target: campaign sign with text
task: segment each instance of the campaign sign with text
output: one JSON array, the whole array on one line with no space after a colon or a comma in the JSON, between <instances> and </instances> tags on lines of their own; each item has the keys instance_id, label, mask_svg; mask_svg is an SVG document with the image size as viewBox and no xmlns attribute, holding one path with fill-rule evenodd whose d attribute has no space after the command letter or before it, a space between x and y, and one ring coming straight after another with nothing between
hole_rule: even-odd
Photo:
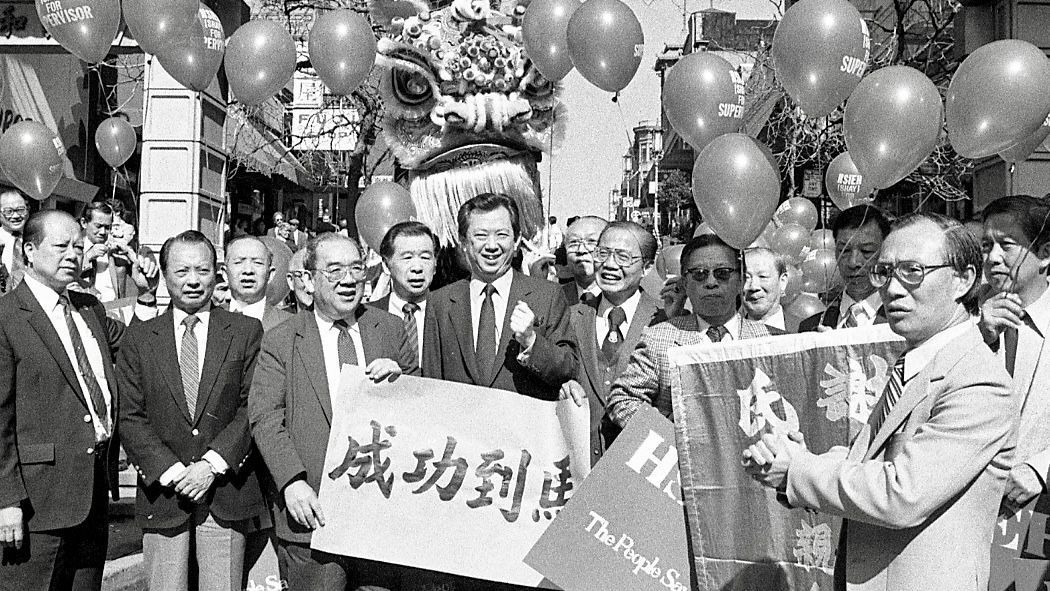
<instances>
[{"instance_id":1,"label":"campaign sign with text","mask_svg":"<svg viewBox=\"0 0 1050 591\"><path fill-rule=\"evenodd\" d=\"M523 563L524 556L575 492L589 470L588 445L588 412L571 401L545 402L509 392L404 375L392 383L373 384L358 367L344 366L338 395L333 397L333 420L319 496L327 524L313 534L311 546L316 550L526 586L538 586L544 577Z\"/></svg>"},{"instance_id":2,"label":"campaign sign with text","mask_svg":"<svg viewBox=\"0 0 1050 591\"><path fill-rule=\"evenodd\" d=\"M993 536L989 585L989 591L1047 591L1050 587L1050 496L1044 494L1020 509L1002 512Z\"/></svg>"},{"instance_id":3,"label":"campaign sign with text","mask_svg":"<svg viewBox=\"0 0 1050 591\"><path fill-rule=\"evenodd\" d=\"M780 434L801 430L810 450L819 454L834 446L846 446L862 428L886 384L895 361L905 344L884 325L820 333L808 333L670 349L670 362L678 367L672 388L676 438L697 579L700 590L759 589L766 591L831 591L837 539L841 520L824 514L787 508L777 502L775 492L754 482L741 467L741 452L765 433Z\"/></svg>"},{"instance_id":4,"label":"campaign sign with text","mask_svg":"<svg viewBox=\"0 0 1050 591\"><path fill-rule=\"evenodd\" d=\"M690 566L684 509L681 500L680 478L672 423L653 408L646 408L636 414L524 560L565 591L684 591L690 589Z\"/></svg>"}]
</instances>

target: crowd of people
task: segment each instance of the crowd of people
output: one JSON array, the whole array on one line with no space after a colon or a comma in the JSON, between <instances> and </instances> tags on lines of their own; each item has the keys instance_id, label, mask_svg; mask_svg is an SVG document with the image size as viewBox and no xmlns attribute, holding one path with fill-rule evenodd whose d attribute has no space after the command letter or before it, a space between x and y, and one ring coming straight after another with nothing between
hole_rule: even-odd
<instances>
[{"instance_id":1,"label":"crowd of people","mask_svg":"<svg viewBox=\"0 0 1050 591\"><path fill-rule=\"evenodd\" d=\"M106 551L108 494L116 495L119 446L139 474L135 516L143 531L144 568L150 589L241 589L274 580L291 589L510 589L514 587L312 551L311 533L326 522L317 497L342 365L360 365L376 383L409 374L500 389L543 400L569 399L590 407L590 459L595 463L639 409L650 405L672 420L670 347L886 324L908 344L865 428L850 447L813 454L800 433L762 437L742 453L743 469L787 504L844 516L836 573L845 589L985 589L994 521L1001 511L1015 511L1045 490L1050 464L1050 351L1042 353L1050 318L1050 203L1027 196L1004 197L985 207L979 236L943 215L915 214L892 221L875 206L861 205L841 212L831 224L843 288L829 295L827 309L811 318L793 318L780 303L788 278L784 258L767 248L738 251L713 234L698 235L683 245L680 269L658 292L641 288L659 256L657 239L639 224L587 216L573 220L560 238L548 231L545 246L564 250L566 283L522 271L520 216L514 201L498 193L475 196L459 210L458 242L470 276L433 290L441 244L429 227L413 220L392 226L377 250L389 288L377 290L365 248L334 227L311 238L278 217L272 231L294 251L287 278L291 293L283 309L266 300L274 273L273 254L259 237L238 235L225 245L222 265L209 238L191 229L168 238L157 255L135 246L124 213L102 202L87 207L79 220L61 211L28 212L20 194L0 194L0 259L5 294L0 302L0 589L100 589ZM212 299L219 282L228 284L229 301L217 306ZM158 311L156 293L162 279L171 304Z\"/></svg>"}]
</instances>

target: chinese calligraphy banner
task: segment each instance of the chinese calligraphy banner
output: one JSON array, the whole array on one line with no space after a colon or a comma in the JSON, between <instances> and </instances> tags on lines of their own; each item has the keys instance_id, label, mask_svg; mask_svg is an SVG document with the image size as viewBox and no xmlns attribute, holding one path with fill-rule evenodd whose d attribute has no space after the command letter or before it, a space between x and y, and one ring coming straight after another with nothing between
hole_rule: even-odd
<instances>
[{"instance_id":1,"label":"chinese calligraphy banner","mask_svg":"<svg viewBox=\"0 0 1050 591\"><path fill-rule=\"evenodd\" d=\"M690 588L690 565L673 424L652 407L638 412L524 560L565 591L684 591Z\"/></svg>"},{"instance_id":2,"label":"chinese calligraphy banner","mask_svg":"<svg viewBox=\"0 0 1050 591\"><path fill-rule=\"evenodd\" d=\"M989 591L1046 591L1050 586L1050 496L1044 494L1019 510L1003 513L993 536L989 587Z\"/></svg>"},{"instance_id":3,"label":"chinese calligraphy banner","mask_svg":"<svg viewBox=\"0 0 1050 591\"><path fill-rule=\"evenodd\" d=\"M588 411L570 401L546 402L503 391L403 375L393 383L372 384L358 367L345 366L338 395L333 398L333 421L319 496L327 524L312 535L312 547L322 551L526 586L539 586L544 576L523 563L523 558L572 495L589 470L588 445Z\"/></svg>"},{"instance_id":4,"label":"chinese calligraphy banner","mask_svg":"<svg viewBox=\"0 0 1050 591\"><path fill-rule=\"evenodd\" d=\"M818 454L836 445L847 445L864 424L888 380L888 373L905 344L884 325L821 333L809 333L670 349L670 362L678 367L673 384L675 427L684 496L694 555L694 569L701 590L741 589L830 591L840 519L786 507L776 501L774 492L754 483L741 468L741 451L765 433L803 432L809 449Z\"/></svg>"}]
</instances>

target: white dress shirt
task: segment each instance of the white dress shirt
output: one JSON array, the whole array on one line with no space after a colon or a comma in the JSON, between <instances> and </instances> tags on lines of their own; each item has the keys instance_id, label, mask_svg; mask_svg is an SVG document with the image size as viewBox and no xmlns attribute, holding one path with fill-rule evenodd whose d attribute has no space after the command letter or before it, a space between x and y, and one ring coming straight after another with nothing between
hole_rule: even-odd
<instances>
[{"instance_id":1,"label":"white dress shirt","mask_svg":"<svg viewBox=\"0 0 1050 591\"><path fill-rule=\"evenodd\" d=\"M413 315L415 319L417 330L416 344L417 348L418 359L422 360L423 336L423 332L425 313L427 302L426 297L415 304L419 307ZM400 297L392 290L389 295L388 306L388 312L404 320L404 306L408 302Z\"/></svg>"},{"instance_id":2,"label":"white dress shirt","mask_svg":"<svg viewBox=\"0 0 1050 591\"><path fill-rule=\"evenodd\" d=\"M877 290L860 302L859 312L856 316L857 322L857 326L873 326L875 323L877 312L882 305L881 296ZM859 303L847 294L843 292L840 302L839 313L839 317L836 328L844 328L851 315L851 310L854 304Z\"/></svg>"},{"instance_id":3,"label":"white dress shirt","mask_svg":"<svg viewBox=\"0 0 1050 591\"><path fill-rule=\"evenodd\" d=\"M509 294L513 277L513 271L508 270L504 275L492 282L496 290L492 296L495 318L496 342L500 343L503 326L507 311ZM484 291L485 283L472 278L469 283L470 300L473 342L476 350L481 308L485 298Z\"/></svg>"},{"instance_id":4,"label":"white dress shirt","mask_svg":"<svg viewBox=\"0 0 1050 591\"><path fill-rule=\"evenodd\" d=\"M741 314L737 313L731 316L723 326L727 329L728 333L722 337L722 342L729 340L735 341L740 339L741 324ZM701 343L711 343L712 341L706 332L712 325L697 314L699 329L701 336Z\"/></svg>"},{"instance_id":5,"label":"white dress shirt","mask_svg":"<svg viewBox=\"0 0 1050 591\"><path fill-rule=\"evenodd\" d=\"M600 301L595 322L595 329L597 340L599 347L603 344L610 330L609 313L615 306L603 297ZM633 295L626 300L620 307L624 311L626 319L624 323L621 327L621 333L625 336L632 322L640 301L641 291L636 291Z\"/></svg>"},{"instance_id":6,"label":"white dress shirt","mask_svg":"<svg viewBox=\"0 0 1050 591\"><path fill-rule=\"evenodd\" d=\"M74 371L77 376L78 383L85 398L95 431L97 442L103 442L107 437L105 429L91 401L88 389L76 357L71 336L66 322L63 308L59 303L59 294L38 281L28 272L23 279L43 309L59 337ZM70 312L81 338L93 374L102 392L106 407L106 412L112 420L112 398L105 372L105 367L101 350L102 344L97 341L79 311L71 305Z\"/></svg>"},{"instance_id":7,"label":"white dress shirt","mask_svg":"<svg viewBox=\"0 0 1050 591\"><path fill-rule=\"evenodd\" d=\"M335 327L333 322L322 318L315 310L314 314L319 330L330 398L334 401L339 393L341 367L339 363L338 346L339 328ZM360 328L355 315L346 321L349 323L349 333L353 342L357 359L357 364L363 369L366 365L363 343L361 337Z\"/></svg>"},{"instance_id":8,"label":"white dress shirt","mask_svg":"<svg viewBox=\"0 0 1050 591\"><path fill-rule=\"evenodd\" d=\"M232 298L228 309L232 312L236 312L249 317L262 321L264 315L266 310L266 298L264 297L257 302L252 304L245 303Z\"/></svg>"},{"instance_id":9,"label":"white dress shirt","mask_svg":"<svg viewBox=\"0 0 1050 591\"><path fill-rule=\"evenodd\" d=\"M574 282L575 287L576 285L577 298L576 302L570 302L570 305L581 302L584 294L590 294L599 297L603 294L596 282L592 282L590 286L584 289Z\"/></svg>"},{"instance_id":10,"label":"white dress shirt","mask_svg":"<svg viewBox=\"0 0 1050 591\"><path fill-rule=\"evenodd\" d=\"M15 237L9 233L6 229L0 227L0 243L3 247L2 255L0 255L0 261L9 271L13 270L13 262Z\"/></svg>"}]
</instances>

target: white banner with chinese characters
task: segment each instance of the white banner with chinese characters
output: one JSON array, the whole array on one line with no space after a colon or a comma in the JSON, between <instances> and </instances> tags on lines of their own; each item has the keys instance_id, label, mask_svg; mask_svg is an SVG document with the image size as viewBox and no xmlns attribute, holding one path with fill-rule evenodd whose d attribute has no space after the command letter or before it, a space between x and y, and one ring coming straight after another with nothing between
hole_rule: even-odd
<instances>
[{"instance_id":1,"label":"white banner with chinese characters","mask_svg":"<svg viewBox=\"0 0 1050 591\"><path fill-rule=\"evenodd\" d=\"M311 547L322 551L526 586L538 586L544 577L523 563L523 559L589 471L588 444L588 410L568 401L546 402L503 391L404 375L393 383L372 384L358 367L345 366L339 394L333 397L333 421L319 496L327 524L313 534Z\"/></svg>"}]
</instances>

